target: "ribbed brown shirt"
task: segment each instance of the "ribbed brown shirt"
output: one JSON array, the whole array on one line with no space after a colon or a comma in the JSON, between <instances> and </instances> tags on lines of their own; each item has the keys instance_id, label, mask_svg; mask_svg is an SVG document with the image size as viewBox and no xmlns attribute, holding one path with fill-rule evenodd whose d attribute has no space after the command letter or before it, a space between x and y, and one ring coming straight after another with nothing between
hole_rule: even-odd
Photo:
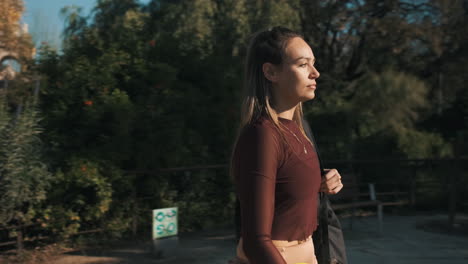
<instances>
[{"instance_id":1,"label":"ribbed brown shirt","mask_svg":"<svg viewBox=\"0 0 468 264\"><path fill-rule=\"evenodd\" d=\"M254 123L248 126L243 130L235 147L233 165L236 190L240 202L241 214L241 234L245 253L251 263L286 264L279 252L270 240L293 240L304 239L313 233L317 227L317 201L321 178L317 155L315 150L303 135L295 121L279 117L279 122L284 125L296 135L298 139L289 131L285 129L284 136L289 145L282 141L279 133L269 119L262 117ZM303 153L305 144L307 153Z\"/></svg>"}]
</instances>

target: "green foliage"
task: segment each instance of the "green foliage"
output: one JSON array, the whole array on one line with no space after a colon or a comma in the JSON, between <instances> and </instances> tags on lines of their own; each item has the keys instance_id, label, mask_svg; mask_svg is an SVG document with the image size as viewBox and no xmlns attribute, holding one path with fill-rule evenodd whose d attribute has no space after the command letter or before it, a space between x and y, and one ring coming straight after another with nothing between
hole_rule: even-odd
<instances>
[{"instance_id":1,"label":"green foliage","mask_svg":"<svg viewBox=\"0 0 468 264\"><path fill-rule=\"evenodd\" d=\"M172 207L178 207L179 213L179 229L181 232L198 230L199 229L218 227L233 220L234 214L235 197L233 195L233 190L232 185L224 180L227 176L225 171L213 170L202 170L191 173L187 172L183 174L179 173L173 173L166 175L156 189L160 200L157 208Z\"/></svg>"},{"instance_id":2,"label":"green foliage","mask_svg":"<svg viewBox=\"0 0 468 264\"><path fill-rule=\"evenodd\" d=\"M173 30L172 33L174 37L179 45L179 49L182 53L181 56L187 56L189 51L194 51L203 58L212 53L214 48L213 34L216 21L214 19L216 11L216 5L214 1L210 0L196 0L194 1L183 1L179 4L172 4L165 17L163 23L172 25Z\"/></svg>"},{"instance_id":3,"label":"green foliage","mask_svg":"<svg viewBox=\"0 0 468 264\"><path fill-rule=\"evenodd\" d=\"M78 158L72 158L67 165L67 169L63 171L57 171L54 176L51 190L48 195L48 207L44 216L45 227L57 236L68 237L78 232L83 225L88 228L93 227L97 227L95 223L102 219L108 211L112 200L112 186L108 178L101 173L102 168L96 163L91 161Z\"/></svg>"},{"instance_id":4,"label":"green foliage","mask_svg":"<svg viewBox=\"0 0 468 264\"><path fill-rule=\"evenodd\" d=\"M432 158L442 158L453 157L452 146L443 139L440 135L435 133L423 132L410 129L407 129L400 134L399 133L398 144L398 148L405 154L407 158L411 159Z\"/></svg>"},{"instance_id":5,"label":"green foliage","mask_svg":"<svg viewBox=\"0 0 468 264\"><path fill-rule=\"evenodd\" d=\"M42 145L38 135L43 131L39 125L40 119L35 97L30 97L26 102L22 110L20 104L15 114L10 113L7 104L6 98L3 93L0 96L0 190L0 202L2 205L0 211L0 225L19 224L30 224L34 218L40 215L39 207L41 203L46 197L46 191L49 185L51 176L46 166L41 158L41 154Z\"/></svg>"},{"instance_id":6,"label":"green foliage","mask_svg":"<svg viewBox=\"0 0 468 264\"><path fill-rule=\"evenodd\" d=\"M262 16L262 20L266 21L266 25L281 25L290 29L300 31L300 16L298 11L300 8L300 0L287 1L281 0L277 0L275 1L271 1L271 3L265 2L262 3L266 12Z\"/></svg>"},{"instance_id":7,"label":"green foliage","mask_svg":"<svg viewBox=\"0 0 468 264\"><path fill-rule=\"evenodd\" d=\"M417 130L417 122L421 120L421 112L429 108L429 102L427 98L428 88L422 81L410 75L389 70L387 70L379 74L371 73L356 81L348 88L353 91L350 109L354 116L356 137L360 139L371 137L378 134L385 135L393 141L398 142L394 153L399 153L403 154L405 158L437 158L451 156L450 146L445 142L441 136L435 133L431 133ZM363 146L358 145L357 148L362 151Z\"/></svg>"},{"instance_id":8,"label":"green foliage","mask_svg":"<svg viewBox=\"0 0 468 264\"><path fill-rule=\"evenodd\" d=\"M358 124L358 136L364 137L382 130L391 130L397 132L402 129L407 128L411 128L418 119L420 110L428 107L427 94L428 90L426 85L421 81L414 77L406 74L388 70L380 74L370 73L352 83L349 88L353 94L350 111L354 114L356 123Z\"/></svg>"},{"instance_id":9,"label":"green foliage","mask_svg":"<svg viewBox=\"0 0 468 264\"><path fill-rule=\"evenodd\" d=\"M11 118L6 100L6 91L4 90L2 91L0 91L0 131L4 131L4 130L9 123L9 122Z\"/></svg>"},{"instance_id":10,"label":"green foliage","mask_svg":"<svg viewBox=\"0 0 468 264\"><path fill-rule=\"evenodd\" d=\"M439 134L432 132L420 131L418 127L420 122L426 117L424 113L430 108L428 97L428 87L424 82L411 75L388 69L380 73L369 72L343 88L341 83L335 81L335 91L329 92L320 104L312 109L308 114L323 125L318 129L327 135L328 139L333 141L333 145L327 147L336 155L346 157L372 158L376 156L382 157L405 158L436 158L452 156L451 146Z\"/></svg>"}]
</instances>

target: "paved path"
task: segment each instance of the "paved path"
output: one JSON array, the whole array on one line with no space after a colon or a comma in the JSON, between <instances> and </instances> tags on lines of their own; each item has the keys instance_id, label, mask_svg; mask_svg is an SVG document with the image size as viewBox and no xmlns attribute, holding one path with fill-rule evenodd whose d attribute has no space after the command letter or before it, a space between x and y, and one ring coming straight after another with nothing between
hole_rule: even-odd
<instances>
[{"instance_id":1,"label":"paved path","mask_svg":"<svg viewBox=\"0 0 468 264\"><path fill-rule=\"evenodd\" d=\"M434 215L398 216L384 215L384 229L382 234L377 233L377 220L375 216L359 218L353 222L353 230L349 229L347 218L342 221L346 241L349 264L424 264L468 264L468 235L449 235L425 231L415 226L434 221L447 219L446 215ZM101 251L102 252L85 251L77 252L60 257L54 263L72 264L97 263L136 263L140 264L157 263L225 264L235 253L235 242L232 230L217 230L181 235L179 239L178 253L174 257L156 260L150 244L137 245L120 249ZM458 217L468 222L468 216Z\"/></svg>"},{"instance_id":2,"label":"paved path","mask_svg":"<svg viewBox=\"0 0 468 264\"><path fill-rule=\"evenodd\" d=\"M450 264L468 264L468 236L459 236L427 232L421 229L414 227L432 221L442 221L448 218L444 215L436 215L434 216L384 216L384 230L382 236L375 232L377 225L375 219L367 219L363 221L358 221L356 227L351 231L345 232L345 236L348 256L350 264L368 264L366 263L392 264L396 263L401 264L441 264L445 263ZM468 217L463 217L465 221Z\"/></svg>"}]
</instances>

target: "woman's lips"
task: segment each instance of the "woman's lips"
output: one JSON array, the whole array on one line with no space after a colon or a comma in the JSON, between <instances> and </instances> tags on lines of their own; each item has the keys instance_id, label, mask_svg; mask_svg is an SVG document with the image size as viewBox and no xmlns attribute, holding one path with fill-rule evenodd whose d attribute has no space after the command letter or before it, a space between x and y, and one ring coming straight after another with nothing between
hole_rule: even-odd
<instances>
[{"instance_id":1,"label":"woman's lips","mask_svg":"<svg viewBox=\"0 0 468 264\"><path fill-rule=\"evenodd\" d=\"M316 89L316 85L308 85L310 86L306 86L309 88Z\"/></svg>"}]
</instances>

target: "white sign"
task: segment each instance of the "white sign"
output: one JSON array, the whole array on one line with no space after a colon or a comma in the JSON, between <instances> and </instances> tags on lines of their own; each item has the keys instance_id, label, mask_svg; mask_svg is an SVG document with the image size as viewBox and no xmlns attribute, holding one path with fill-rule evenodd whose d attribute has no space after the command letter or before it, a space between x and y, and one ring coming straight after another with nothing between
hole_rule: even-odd
<instances>
[{"instance_id":1,"label":"white sign","mask_svg":"<svg viewBox=\"0 0 468 264\"><path fill-rule=\"evenodd\" d=\"M178 229L177 217L178 213L178 207L174 207L172 208L165 208L157 209L153 210L153 240L158 239L164 237L173 236L177 235Z\"/></svg>"}]
</instances>

